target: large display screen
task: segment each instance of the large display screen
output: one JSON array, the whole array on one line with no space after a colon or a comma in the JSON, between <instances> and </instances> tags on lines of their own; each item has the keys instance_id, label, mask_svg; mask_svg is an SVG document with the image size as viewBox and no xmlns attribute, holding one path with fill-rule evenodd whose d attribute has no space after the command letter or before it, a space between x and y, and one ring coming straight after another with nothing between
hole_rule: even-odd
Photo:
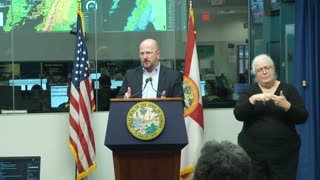
<instances>
[{"instance_id":1,"label":"large display screen","mask_svg":"<svg viewBox=\"0 0 320 180\"><path fill-rule=\"evenodd\" d=\"M142 40L146 38L155 38L163 48L161 48L163 59L179 58L184 57L185 42L178 39L185 37L187 26L187 1L181 0L81 0L81 8L84 15L84 24L87 35L86 38L86 43L90 60L130 60L138 58L137 48ZM78 4L77 0L0 0L0 40L5 43L0 43L0 61L5 62L10 62L14 60L18 62L70 61L74 59L76 23ZM177 49L175 54L171 53L173 48ZM180 43L171 43L175 41Z\"/></svg>"},{"instance_id":2,"label":"large display screen","mask_svg":"<svg viewBox=\"0 0 320 180\"><path fill-rule=\"evenodd\" d=\"M40 79L10 79L9 81L9 85L12 86L21 86L21 90L23 91L27 90L31 90L34 85L40 85L42 88L42 90L47 90L47 84L48 80L44 78Z\"/></svg>"},{"instance_id":3,"label":"large display screen","mask_svg":"<svg viewBox=\"0 0 320 180\"><path fill-rule=\"evenodd\" d=\"M81 8L83 12L85 20L87 32L99 32L152 31L174 31L178 24L175 21L175 3L170 0L147 0L149 1L133 0L129 1L125 0L82 0ZM0 0L0 32L9 32L13 30L20 31L51 32L62 32L74 30L76 22L76 11L78 7L78 0Z\"/></svg>"}]
</instances>

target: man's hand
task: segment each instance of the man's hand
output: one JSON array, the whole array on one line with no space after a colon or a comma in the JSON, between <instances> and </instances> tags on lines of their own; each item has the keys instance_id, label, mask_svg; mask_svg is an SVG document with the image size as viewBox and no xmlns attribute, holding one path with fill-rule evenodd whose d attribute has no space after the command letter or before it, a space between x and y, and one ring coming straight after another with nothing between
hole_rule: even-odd
<instances>
[{"instance_id":1,"label":"man's hand","mask_svg":"<svg viewBox=\"0 0 320 180\"><path fill-rule=\"evenodd\" d=\"M166 98L166 91L163 91L161 94L161 98Z\"/></svg>"},{"instance_id":2,"label":"man's hand","mask_svg":"<svg viewBox=\"0 0 320 180\"><path fill-rule=\"evenodd\" d=\"M130 98L131 96L131 88L129 86L128 89L124 96L124 98Z\"/></svg>"}]
</instances>

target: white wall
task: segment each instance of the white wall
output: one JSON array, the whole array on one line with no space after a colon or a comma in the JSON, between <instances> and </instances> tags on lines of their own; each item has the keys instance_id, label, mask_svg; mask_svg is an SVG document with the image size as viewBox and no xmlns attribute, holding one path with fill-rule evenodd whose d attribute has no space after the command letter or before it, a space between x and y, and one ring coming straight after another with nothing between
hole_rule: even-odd
<instances>
[{"instance_id":1,"label":"white wall","mask_svg":"<svg viewBox=\"0 0 320 180\"><path fill-rule=\"evenodd\" d=\"M62 114L46 114L36 114L28 115L24 114L12 115L0 115L0 156L41 156L41 179L51 180L56 179L57 175L62 178L58 178L60 179L70 180L74 179L75 165L73 158L68 148L68 115L64 113Z\"/></svg>"},{"instance_id":2,"label":"white wall","mask_svg":"<svg viewBox=\"0 0 320 180\"><path fill-rule=\"evenodd\" d=\"M0 156L41 156L41 179L48 180L62 179L69 180L75 179L75 163L72 155L68 147L69 122L67 113L44 113L42 114L20 114L0 115ZM204 111L205 125L205 140L215 139L219 141L224 140L229 140L236 143L237 135L241 128L241 123L235 120L233 113L233 109L228 108L224 109L209 109ZM89 180L101 180L105 179L110 180L114 179L112 153L108 148L104 146L104 139L108 116L108 112L94 112L92 123L94 129L96 146L96 158L97 168L90 176Z\"/></svg>"}]
</instances>

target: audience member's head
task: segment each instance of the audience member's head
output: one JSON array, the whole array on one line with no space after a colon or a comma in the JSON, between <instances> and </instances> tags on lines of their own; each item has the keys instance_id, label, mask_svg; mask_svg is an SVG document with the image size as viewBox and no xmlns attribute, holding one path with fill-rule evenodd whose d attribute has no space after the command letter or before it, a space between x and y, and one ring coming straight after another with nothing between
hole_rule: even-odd
<instances>
[{"instance_id":1,"label":"audience member's head","mask_svg":"<svg viewBox=\"0 0 320 180\"><path fill-rule=\"evenodd\" d=\"M31 87L31 91L37 90L40 91L42 90L42 87L38 84L36 84Z\"/></svg>"},{"instance_id":2,"label":"audience member's head","mask_svg":"<svg viewBox=\"0 0 320 180\"><path fill-rule=\"evenodd\" d=\"M249 157L246 153L240 146L227 141L223 141L220 143L214 140L205 143L201 151L201 154L198 160L196 167L194 176L194 180L245 180L249 177L251 170L251 161Z\"/></svg>"},{"instance_id":3,"label":"audience member's head","mask_svg":"<svg viewBox=\"0 0 320 180\"><path fill-rule=\"evenodd\" d=\"M123 76L121 73L118 73L114 75L114 79L117 81L123 80L124 77Z\"/></svg>"},{"instance_id":4,"label":"audience member's head","mask_svg":"<svg viewBox=\"0 0 320 180\"><path fill-rule=\"evenodd\" d=\"M31 96L36 97L40 97L42 93L42 89L43 90L41 86L38 84L36 84L32 86L31 89Z\"/></svg>"},{"instance_id":5,"label":"audience member's head","mask_svg":"<svg viewBox=\"0 0 320 180\"><path fill-rule=\"evenodd\" d=\"M101 75L99 79L99 82L100 88L110 88L111 86L111 80L109 76L105 75Z\"/></svg>"},{"instance_id":6,"label":"audience member's head","mask_svg":"<svg viewBox=\"0 0 320 180\"><path fill-rule=\"evenodd\" d=\"M215 96L217 95L216 90L217 90L216 87L216 81L214 80L206 80L205 87L205 94L208 96Z\"/></svg>"}]
</instances>

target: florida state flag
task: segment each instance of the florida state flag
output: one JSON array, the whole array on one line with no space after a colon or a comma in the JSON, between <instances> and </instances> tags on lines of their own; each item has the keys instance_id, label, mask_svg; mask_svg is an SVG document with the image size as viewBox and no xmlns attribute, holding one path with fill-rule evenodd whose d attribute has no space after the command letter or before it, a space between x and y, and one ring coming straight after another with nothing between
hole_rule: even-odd
<instances>
[{"instance_id":1,"label":"florida state flag","mask_svg":"<svg viewBox=\"0 0 320 180\"><path fill-rule=\"evenodd\" d=\"M191 175L195 168L196 163L199 156L201 148L203 144L204 123L203 116L203 111L201 95L200 90L200 81L199 66L197 54L195 34L194 27L194 19L193 10L190 2L189 14L188 33L186 52L185 58L184 75L184 85L183 85L185 100L185 105L184 114L188 137L189 144L183 148L181 155L181 168L180 175L182 179L191 179L192 175Z\"/></svg>"}]
</instances>

